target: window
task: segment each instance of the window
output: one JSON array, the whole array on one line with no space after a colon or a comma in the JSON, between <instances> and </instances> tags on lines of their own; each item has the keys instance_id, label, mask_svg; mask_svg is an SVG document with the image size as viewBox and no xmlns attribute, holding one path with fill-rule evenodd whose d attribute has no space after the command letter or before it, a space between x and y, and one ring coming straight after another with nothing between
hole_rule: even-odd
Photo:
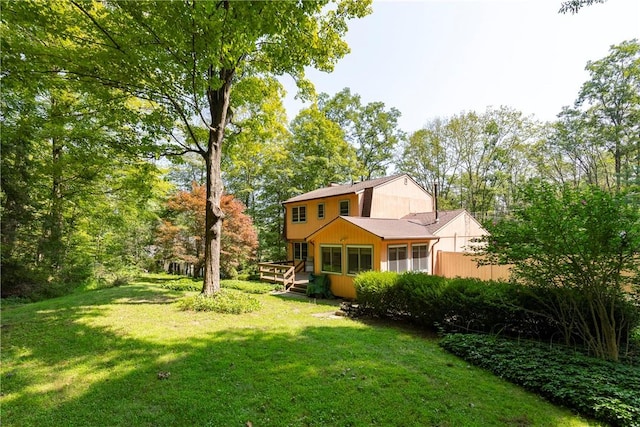
<instances>
[{"instance_id":1,"label":"window","mask_svg":"<svg viewBox=\"0 0 640 427\"><path fill-rule=\"evenodd\" d=\"M292 222L295 223L301 223L306 222L306 206L297 206L292 208Z\"/></svg>"},{"instance_id":2,"label":"window","mask_svg":"<svg viewBox=\"0 0 640 427\"><path fill-rule=\"evenodd\" d=\"M339 202L339 215L342 216L349 216L350 207L349 204L349 200L344 200Z\"/></svg>"},{"instance_id":3,"label":"window","mask_svg":"<svg viewBox=\"0 0 640 427\"><path fill-rule=\"evenodd\" d=\"M297 260L305 260L307 259L308 251L308 244L303 242L295 242L293 243L294 259Z\"/></svg>"},{"instance_id":4,"label":"window","mask_svg":"<svg viewBox=\"0 0 640 427\"><path fill-rule=\"evenodd\" d=\"M325 204L323 203L319 203L317 207L317 218L320 219L324 219L325 217Z\"/></svg>"},{"instance_id":5,"label":"window","mask_svg":"<svg viewBox=\"0 0 640 427\"><path fill-rule=\"evenodd\" d=\"M390 246L388 249L388 271L403 272L407 270L407 246Z\"/></svg>"},{"instance_id":6,"label":"window","mask_svg":"<svg viewBox=\"0 0 640 427\"><path fill-rule=\"evenodd\" d=\"M342 246L321 246L321 266L322 272L331 273L342 273Z\"/></svg>"},{"instance_id":7,"label":"window","mask_svg":"<svg viewBox=\"0 0 640 427\"><path fill-rule=\"evenodd\" d=\"M428 245L412 245L412 270L417 271L428 271Z\"/></svg>"},{"instance_id":8,"label":"window","mask_svg":"<svg viewBox=\"0 0 640 427\"><path fill-rule=\"evenodd\" d=\"M372 270L372 257L373 247L351 247L347 246L347 274L355 275L360 272Z\"/></svg>"}]
</instances>

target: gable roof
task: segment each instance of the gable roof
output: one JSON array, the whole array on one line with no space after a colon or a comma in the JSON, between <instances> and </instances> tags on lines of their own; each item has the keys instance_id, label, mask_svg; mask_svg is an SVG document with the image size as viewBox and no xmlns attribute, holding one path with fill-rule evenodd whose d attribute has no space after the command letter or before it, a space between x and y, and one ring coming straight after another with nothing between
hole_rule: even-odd
<instances>
[{"instance_id":1,"label":"gable roof","mask_svg":"<svg viewBox=\"0 0 640 427\"><path fill-rule=\"evenodd\" d=\"M410 177L405 174L400 174L387 177L380 178L343 185L333 185L308 192L288 199L283 203L288 203L304 201L316 199L343 195L352 194L356 194L364 191L365 189L377 187L402 177Z\"/></svg>"},{"instance_id":2,"label":"gable roof","mask_svg":"<svg viewBox=\"0 0 640 427\"><path fill-rule=\"evenodd\" d=\"M336 221L342 220L354 225L384 240L413 239L438 239L436 233L442 228L455 219L466 212L464 209L449 211L438 211L438 221L435 222L435 212L418 213L410 214L400 219L369 218L365 217L342 216L338 217L313 233L306 238L307 240L332 224Z\"/></svg>"},{"instance_id":3,"label":"gable roof","mask_svg":"<svg viewBox=\"0 0 640 427\"><path fill-rule=\"evenodd\" d=\"M424 225L411 220L401 219L387 219L358 217L339 217L346 221L385 240L400 239L412 239L423 238L427 239L436 238Z\"/></svg>"}]
</instances>

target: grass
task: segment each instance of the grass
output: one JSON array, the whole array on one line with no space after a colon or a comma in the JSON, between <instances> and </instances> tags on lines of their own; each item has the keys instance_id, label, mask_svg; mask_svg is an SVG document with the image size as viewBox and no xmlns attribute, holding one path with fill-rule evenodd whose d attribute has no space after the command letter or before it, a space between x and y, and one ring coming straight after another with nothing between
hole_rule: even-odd
<instances>
[{"instance_id":1,"label":"grass","mask_svg":"<svg viewBox=\"0 0 640 427\"><path fill-rule=\"evenodd\" d=\"M2 318L1 417L3 426L245 426L249 421L254 426L574 426L596 425L578 417L449 354L437 346L437 339L393 325L371 324L332 315L338 303L255 293L263 308L255 312L241 315L180 311L175 302L188 293L160 287L162 282L173 278L154 275L124 286L85 292L31 304L3 306Z\"/></svg>"}]
</instances>

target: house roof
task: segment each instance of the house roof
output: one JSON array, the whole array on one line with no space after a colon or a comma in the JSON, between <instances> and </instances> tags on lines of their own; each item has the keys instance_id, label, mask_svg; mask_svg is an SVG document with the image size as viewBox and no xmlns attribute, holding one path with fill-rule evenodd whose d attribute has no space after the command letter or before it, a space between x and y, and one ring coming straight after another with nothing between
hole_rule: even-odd
<instances>
[{"instance_id":1,"label":"house roof","mask_svg":"<svg viewBox=\"0 0 640 427\"><path fill-rule=\"evenodd\" d=\"M457 217L465 212L464 208L459 210L445 211L438 211L438 221L436 221L436 213L432 212L412 213L402 217L403 220L407 220L419 223L426 227L427 230L431 233L435 233Z\"/></svg>"},{"instance_id":2,"label":"house roof","mask_svg":"<svg viewBox=\"0 0 640 427\"><path fill-rule=\"evenodd\" d=\"M368 188L372 188L377 187L399 178L407 176L406 174L400 174L371 180L342 185L333 185L308 192L288 199L283 203L290 203L316 199L351 194L356 194L361 192Z\"/></svg>"},{"instance_id":3,"label":"house roof","mask_svg":"<svg viewBox=\"0 0 640 427\"><path fill-rule=\"evenodd\" d=\"M384 240L411 239L438 239L437 232L460 215L466 212L464 209L449 211L438 211L438 220L436 223L435 213L431 212L410 214L400 219L371 218L365 217L340 216L307 237L309 239L316 234L327 227L335 221L343 220L356 226Z\"/></svg>"},{"instance_id":4,"label":"house roof","mask_svg":"<svg viewBox=\"0 0 640 427\"><path fill-rule=\"evenodd\" d=\"M377 236L383 239L389 240L396 239L416 239L418 238L431 239L437 238L429 231L425 225L415 221L404 219L387 219L359 217L340 217L340 218Z\"/></svg>"}]
</instances>

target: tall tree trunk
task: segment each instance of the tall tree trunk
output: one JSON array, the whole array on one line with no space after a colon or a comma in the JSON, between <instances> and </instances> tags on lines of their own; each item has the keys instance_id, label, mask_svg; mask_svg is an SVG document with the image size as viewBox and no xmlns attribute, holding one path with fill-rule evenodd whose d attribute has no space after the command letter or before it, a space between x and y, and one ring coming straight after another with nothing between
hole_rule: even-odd
<instances>
[{"instance_id":1,"label":"tall tree trunk","mask_svg":"<svg viewBox=\"0 0 640 427\"><path fill-rule=\"evenodd\" d=\"M224 218L224 214L221 208L221 200L223 192L223 185L221 175L221 154L225 128L227 124L231 87L234 70L222 69L220 73L220 80L224 81L220 89L209 89L207 95L212 122L209 132L209 137L207 151L205 156L206 166L206 191L205 242L205 254L204 277L202 295L211 296L220 290L220 259L222 223Z\"/></svg>"},{"instance_id":2,"label":"tall tree trunk","mask_svg":"<svg viewBox=\"0 0 640 427\"><path fill-rule=\"evenodd\" d=\"M49 263L53 269L57 269L61 266L62 252L63 205L62 178L62 147L57 138L53 138L52 157L53 167L51 195L51 207L48 231L48 240L47 245L48 251L47 255Z\"/></svg>"}]
</instances>

